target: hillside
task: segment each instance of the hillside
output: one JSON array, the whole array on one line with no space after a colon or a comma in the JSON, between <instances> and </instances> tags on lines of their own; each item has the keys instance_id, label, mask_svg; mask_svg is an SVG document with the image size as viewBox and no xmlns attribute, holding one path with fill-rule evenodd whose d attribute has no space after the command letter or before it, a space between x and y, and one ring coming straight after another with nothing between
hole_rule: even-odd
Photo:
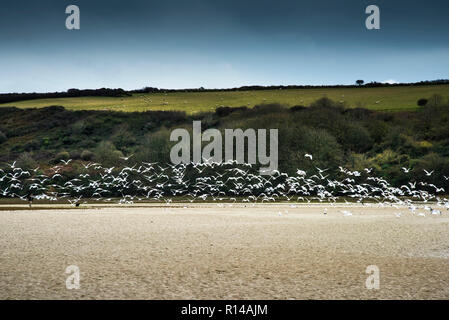
<instances>
[{"instance_id":1,"label":"hillside","mask_svg":"<svg viewBox=\"0 0 449 320\"><path fill-rule=\"evenodd\" d=\"M227 128L279 128L279 170L293 175L298 168L313 172L316 166L329 169L329 173L338 171L339 166L361 171L365 168L373 168L373 173L384 177L395 184L405 183L410 178L403 174L402 167L413 168L414 179L424 179L424 169L436 171L428 181L449 188L449 173L449 109L447 101L440 105L427 105L414 112L408 111L392 112L374 111L360 108L348 109L328 99L321 99L304 108L290 108L278 104L262 105L251 108L219 108L213 112L189 115L184 112L165 111L129 112L97 111L73 111L58 107L29 109L9 108L0 108L0 168L8 168L7 164L17 160L17 164L23 168L47 168L64 160L73 159L69 167L73 175L84 170L82 164L94 161L107 166L119 167L124 164L120 157L134 155L127 164L146 162L169 163L170 148L175 144L169 140L172 130L179 127L191 130L193 120L202 120L202 129L216 128L223 132ZM313 165L304 157L305 153L313 154Z\"/></svg>"},{"instance_id":2,"label":"hillside","mask_svg":"<svg viewBox=\"0 0 449 320\"><path fill-rule=\"evenodd\" d=\"M449 84L442 85L414 86L370 87L317 88L305 89L262 90L242 91L171 92L165 93L135 93L129 96L117 97L81 97L59 98L28 100L0 104L0 107L9 106L15 106L19 108L38 108L55 105L63 106L69 110L101 110L135 112L139 112L155 110L166 111L183 111L190 115L199 112L213 112L217 107L224 106L236 107L243 106L251 107L258 104L277 103L288 106L293 106L297 105L308 106L314 101L325 96L335 101L343 103L347 107L353 108L357 107L372 110L396 111L403 110L414 110L418 108L417 100L421 98L428 98L436 94L442 96L445 100L449 100Z\"/></svg>"}]
</instances>

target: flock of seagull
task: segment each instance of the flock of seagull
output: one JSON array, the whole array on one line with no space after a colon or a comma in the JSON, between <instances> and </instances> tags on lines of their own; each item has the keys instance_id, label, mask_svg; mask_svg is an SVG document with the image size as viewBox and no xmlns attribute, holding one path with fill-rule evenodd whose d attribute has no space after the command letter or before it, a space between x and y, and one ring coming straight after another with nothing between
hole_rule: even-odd
<instances>
[{"instance_id":1,"label":"flock of seagull","mask_svg":"<svg viewBox=\"0 0 449 320\"><path fill-rule=\"evenodd\" d=\"M75 175L69 169L71 160L63 160L57 165L45 170L37 168L30 170L19 168L15 162L0 170L0 198L16 198L28 202L31 207L33 200L59 201L64 200L77 207L89 200L129 205L140 202L156 201L169 205L173 202L204 202L215 203L221 207L238 202L250 205L275 202L288 203L294 208L300 203L354 204L390 206L399 209L406 207L413 215L424 216L428 214L441 215L443 210L449 210L449 198L444 198L445 189L424 181L412 181L398 187L393 186L383 178L373 175L371 167L360 171L352 171L339 166L339 179L330 178L329 169L316 168L311 173L298 169L295 175L290 175L275 170L271 176L260 175L253 165L244 163L239 165L236 160L219 163L205 160L201 163L177 164L142 163L121 167L106 167L99 163L83 163L83 172ZM412 169L403 167L404 174L411 175ZM346 216L352 215L350 211L344 209L341 213ZM313 155L305 154L306 158L313 162ZM434 171L426 171L425 176L431 176ZM132 156L123 158L127 162ZM396 214L399 218L403 213Z\"/></svg>"}]
</instances>

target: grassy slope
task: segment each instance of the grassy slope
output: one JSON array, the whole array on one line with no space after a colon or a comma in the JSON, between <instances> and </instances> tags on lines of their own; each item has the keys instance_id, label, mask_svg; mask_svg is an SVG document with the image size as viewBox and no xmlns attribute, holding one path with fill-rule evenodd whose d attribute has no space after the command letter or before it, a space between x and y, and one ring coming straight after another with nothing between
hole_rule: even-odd
<instances>
[{"instance_id":1,"label":"grassy slope","mask_svg":"<svg viewBox=\"0 0 449 320\"><path fill-rule=\"evenodd\" d=\"M416 103L419 98L427 98L434 94L441 94L445 99L449 99L449 85L435 85L433 86L387 87L375 88L340 88L272 90L229 92L185 92L148 94L136 94L131 97L118 98L100 97L60 98L31 100L2 104L0 106L15 106L20 108L41 107L52 105L60 105L72 110L103 110L126 111L167 110L178 110L185 111L189 114L204 111L212 111L221 106L254 106L255 104L275 102L288 105L308 105L319 98L326 96L336 101L343 101L350 107L361 107L376 110L412 110L417 108Z\"/></svg>"}]
</instances>

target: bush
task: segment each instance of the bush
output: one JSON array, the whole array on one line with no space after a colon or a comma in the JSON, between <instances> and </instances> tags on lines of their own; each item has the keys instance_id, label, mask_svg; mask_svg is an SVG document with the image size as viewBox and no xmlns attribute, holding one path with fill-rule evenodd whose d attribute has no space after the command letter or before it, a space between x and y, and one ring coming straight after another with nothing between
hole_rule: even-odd
<instances>
[{"instance_id":1,"label":"bush","mask_svg":"<svg viewBox=\"0 0 449 320\"><path fill-rule=\"evenodd\" d=\"M441 186L443 182L446 188L449 187L446 179L442 179L444 175L449 176L449 161L447 157L443 157L435 153L430 153L416 161L414 167L414 174L417 180L421 180ZM431 171L435 171L431 176L426 176L424 170Z\"/></svg>"},{"instance_id":2,"label":"bush","mask_svg":"<svg viewBox=\"0 0 449 320\"><path fill-rule=\"evenodd\" d=\"M70 158L73 159L80 159L81 155L81 151L79 150L71 150L70 153Z\"/></svg>"},{"instance_id":3,"label":"bush","mask_svg":"<svg viewBox=\"0 0 449 320\"><path fill-rule=\"evenodd\" d=\"M7 141L7 139L6 135L2 132L0 130L0 144L6 141Z\"/></svg>"},{"instance_id":4,"label":"bush","mask_svg":"<svg viewBox=\"0 0 449 320\"><path fill-rule=\"evenodd\" d=\"M112 142L108 141L102 141L97 147L95 151L95 157L94 155L95 160L103 165L108 166L114 166L120 164L120 157L123 157L123 155L120 151L116 149L115 145Z\"/></svg>"},{"instance_id":5,"label":"bush","mask_svg":"<svg viewBox=\"0 0 449 320\"><path fill-rule=\"evenodd\" d=\"M372 148L374 142L370 135L369 131L364 127L358 124L354 123L350 123L343 126L344 129L342 133L339 138L339 142L342 144L344 148L348 148L353 151L360 153L366 152Z\"/></svg>"},{"instance_id":6,"label":"bush","mask_svg":"<svg viewBox=\"0 0 449 320\"><path fill-rule=\"evenodd\" d=\"M389 126L383 122L376 119L372 119L366 124L366 128L369 132L371 137L375 143L380 143L388 133L389 129Z\"/></svg>"},{"instance_id":7,"label":"bush","mask_svg":"<svg viewBox=\"0 0 449 320\"><path fill-rule=\"evenodd\" d=\"M170 131L163 126L161 129L153 133L146 134L143 140L143 144L138 153L135 155L134 160L140 162L170 162L170 152L172 144L173 146L177 142L170 142Z\"/></svg>"},{"instance_id":8,"label":"bush","mask_svg":"<svg viewBox=\"0 0 449 320\"><path fill-rule=\"evenodd\" d=\"M408 158L406 155L402 155L390 149L385 149L382 153L378 154L372 159L380 168L385 169L393 165L402 165L408 163Z\"/></svg>"},{"instance_id":9,"label":"bush","mask_svg":"<svg viewBox=\"0 0 449 320\"><path fill-rule=\"evenodd\" d=\"M217 108L216 107L215 113L217 116L222 117L228 116L229 114L240 111L244 111L248 110L248 107L246 106L234 107L222 106Z\"/></svg>"},{"instance_id":10,"label":"bush","mask_svg":"<svg viewBox=\"0 0 449 320\"><path fill-rule=\"evenodd\" d=\"M17 160L17 165L23 169L27 170L36 168L38 166L37 162L33 159L32 154L27 152L25 152L21 154Z\"/></svg>"},{"instance_id":11,"label":"bush","mask_svg":"<svg viewBox=\"0 0 449 320\"><path fill-rule=\"evenodd\" d=\"M87 125L85 121L84 120L80 120L76 122L72 125L72 131L77 134L81 134L84 133L84 132L87 127Z\"/></svg>"},{"instance_id":12,"label":"bush","mask_svg":"<svg viewBox=\"0 0 449 320\"><path fill-rule=\"evenodd\" d=\"M442 106L444 104L444 100L442 96L437 94L435 94L429 99L426 105L426 106L435 107Z\"/></svg>"},{"instance_id":13,"label":"bush","mask_svg":"<svg viewBox=\"0 0 449 320\"><path fill-rule=\"evenodd\" d=\"M41 146L39 142L36 140L32 140L30 141L24 145L24 149L27 151L39 150Z\"/></svg>"},{"instance_id":14,"label":"bush","mask_svg":"<svg viewBox=\"0 0 449 320\"><path fill-rule=\"evenodd\" d=\"M366 168L372 168L376 170L379 170L379 166L378 166L369 158L365 155L363 154L351 153L349 156L350 160L347 168L353 171L358 171L362 172Z\"/></svg>"},{"instance_id":15,"label":"bush","mask_svg":"<svg viewBox=\"0 0 449 320\"><path fill-rule=\"evenodd\" d=\"M145 124L144 123L143 130L145 132L151 131L155 129L159 126L158 123L157 123L153 121L150 121Z\"/></svg>"},{"instance_id":16,"label":"bush","mask_svg":"<svg viewBox=\"0 0 449 320\"><path fill-rule=\"evenodd\" d=\"M220 107L215 110L216 115L218 115L220 117L224 117L232 113L233 111L231 107L229 107L223 106L225 107Z\"/></svg>"},{"instance_id":17,"label":"bush","mask_svg":"<svg viewBox=\"0 0 449 320\"><path fill-rule=\"evenodd\" d=\"M423 107L424 105L425 107L428 102L428 99L422 98L423 99L419 99L417 103L417 105Z\"/></svg>"},{"instance_id":18,"label":"bush","mask_svg":"<svg viewBox=\"0 0 449 320\"><path fill-rule=\"evenodd\" d=\"M202 130L206 130L210 128L216 127L219 125L219 121L211 114L207 114L206 116L201 119L202 123Z\"/></svg>"},{"instance_id":19,"label":"bush","mask_svg":"<svg viewBox=\"0 0 449 320\"><path fill-rule=\"evenodd\" d=\"M70 155L69 152L65 151L60 151L62 152L57 153L54 159L57 163L58 162L62 160L66 160L65 161L69 159L70 159Z\"/></svg>"},{"instance_id":20,"label":"bush","mask_svg":"<svg viewBox=\"0 0 449 320\"><path fill-rule=\"evenodd\" d=\"M336 139L325 130L309 127L305 127L289 122L279 127L279 141L284 142L279 144L279 160L280 170L294 175L296 171L299 168L308 172L314 172L316 166L323 168L336 167L343 159L343 152ZM313 162L303 156L307 153L313 154Z\"/></svg>"},{"instance_id":21,"label":"bush","mask_svg":"<svg viewBox=\"0 0 449 320\"><path fill-rule=\"evenodd\" d=\"M112 140L115 146L120 149L126 149L136 144L136 140L134 135L130 132L129 133L127 125L121 125L118 129L117 131L112 138Z\"/></svg>"},{"instance_id":22,"label":"bush","mask_svg":"<svg viewBox=\"0 0 449 320\"><path fill-rule=\"evenodd\" d=\"M306 109L306 107L301 105L296 105L292 107L291 106L290 111L294 112L301 111L305 109Z\"/></svg>"},{"instance_id":23,"label":"bush","mask_svg":"<svg viewBox=\"0 0 449 320\"><path fill-rule=\"evenodd\" d=\"M261 115L273 113L281 113L286 110L286 108L280 104L276 103L271 103L269 104L262 104L254 106L253 110L252 108L253 114L260 116Z\"/></svg>"},{"instance_id":24,"label":"bush","mask_svg":"<svg viewBox=\"0 0 449 320\"><path fill-rule=\"evenodd\" d=\"M342 105L338 103L337 103L330 99L326 97L324 97L317 100L310 105L312 107L322 107L326 108L339 107Z\"/></svg>"},{"instance_id":25,"label":"bush","mask_svg":"<svg viewBox=\"0 0 449 320\"><path fill-rule=\"evenodd\" d=\"M91 161L94 157L94 153L88 150L83 150L85 151L82 151L80 158L85 161Z\"/></svg>"}]
</instances>

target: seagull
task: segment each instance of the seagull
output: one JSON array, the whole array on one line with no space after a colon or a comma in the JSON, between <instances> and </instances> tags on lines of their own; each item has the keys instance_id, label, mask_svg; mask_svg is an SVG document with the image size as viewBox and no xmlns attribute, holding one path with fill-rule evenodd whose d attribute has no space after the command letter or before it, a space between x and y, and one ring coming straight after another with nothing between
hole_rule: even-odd
<instances>
[{"instance_id":1,"label":"seagull","mask_svg":"<svg viewBox=\"0 0 449 320\"><path fill-rule=\"evenodd\" d=\"M441 211L440 210L432 209L431 212L432 215L441 215Z\"/></svg>"},{"instance_id":2,"label":"seagull","mask_svg":"<svg viewBox=\"0 0 449 320\"><path fill-rule=\"evenodd\" d=\"M10 168L14 169L17 161L15 161L11 164L7 164L11 167Z\"/></svg>"},{"instance_id":3,"label":"seagull","mask_svg":"<svg viewBox=\"0 0 449 320\"><path fill-rule=\"evenodd\" d=\"M120 157L120 159L122 159L126 161L132 157L133 155L133 154L127 157L123 156L125 157Z\"/></svg>"},{"instance_id":4,"label":"seagull","mask_svg":"<svg viewBox=\"0 0 449 320\"><path fill-rule=\"evenodd\" d=\"M431 176L433 174L434 170L430 171L430 172L424 169L424 171L426 175L427 176Z\"/></svg>"},{"instance_id":5,"label":"seagull","mask_svg":"<svg viewBox=\"0 0 449 320\"><path fill-rule=\"evenodd\" d=\"M320 172L318 173L322 173L330 169L326 168L328 169L321 169L317 167L315 168Z\"/></svg>"},{"instance_id":6,"label":"seagull","mask_svg":"<svg viewBox=\"0 0 449 320\"><path fill-rule=\"evenodd\" d=\"M419 201L430 204L423 208L430 213L439 214L428 206L437 201L437 205L449 209L449 200L436 195L445 192L444 188L422 181L407 182L399 187L389 183L386 178L378 177L373 174L373 168L364 168L366 175L358 171L352 171L340 166L338 170L345 175L342 179L339 173L317 167L318 173L308 177L306 171L296 168L296 175L290 176L286 173L275 169L268 178L251 165L239 163L233 159L222 163L207 161L206 163L171 164L163 163L137 163L132 166L122 166L115 170L98 163L81 163L88 172L79 173L77 177L70 177L61 164L48 169L52 174L38 174L38 167L33 171L24 170L16 166L16 161L8 165L10 169L0 169L0 192L2 196L26 200L28 194L33 194L36 200L43 199L53 201L60 199L68 199L73 206L80 206L82 197L108 202L116 200L120 204L131 205L139 201L161 201L169 204L178 199L191 202L200 200L223 201L249 203L253 206L257 202L276 202L281 201L292 202L291 207L297 207L295 203L301 201L309 203L316 201L333 205L341 198L346 204L359 203L370 206L369 199L381 206L391 206L398 209L405 204L413 213L417 210L412 201ZM352 216L350 211L340 211L345 216ZM305 158L313 159L312 155L304 154ZM424 170L427 176L435 173ZM72 159L61 162L67 165ZM323 214L327 215L328 209L324 208ZM402 168L406 173L412 169ZM130 159L132 155L121 159ZM425 216L424 212L418 216Z\"/></svg>"}]
</instances>

